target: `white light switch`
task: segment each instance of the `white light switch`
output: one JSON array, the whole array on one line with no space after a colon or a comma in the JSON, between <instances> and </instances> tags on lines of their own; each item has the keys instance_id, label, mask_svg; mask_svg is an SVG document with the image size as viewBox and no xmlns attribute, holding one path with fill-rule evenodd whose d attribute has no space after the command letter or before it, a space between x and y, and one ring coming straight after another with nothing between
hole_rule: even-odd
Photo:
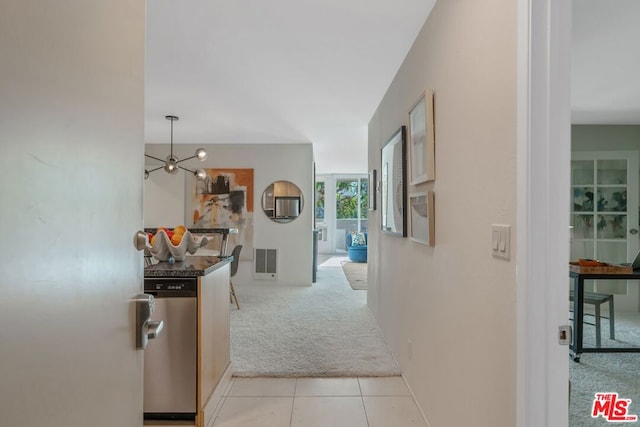
<instances>
[{"instance_id":1,"label":"white light switch","mask_svg":"<svg viewBox=\"0 0 640 427\"><path fill-rule=\"evenodd\" d=\"M510 225L498 224L492 224L491 229L491 250L492 256L508 260L510 259Z\"/></svg>"},{"instance_id":2,"label":"white light switch","mask_svg":"<svg viewBox=\"0 0 640 427\"><path fill-rule=\"evenodd\" d=\"M506 252L507 242L508 236L507 238L508 233L503 229L504 230L500 230L500 238L499 251L502 252Z\"/></svg>"}]
</instances>

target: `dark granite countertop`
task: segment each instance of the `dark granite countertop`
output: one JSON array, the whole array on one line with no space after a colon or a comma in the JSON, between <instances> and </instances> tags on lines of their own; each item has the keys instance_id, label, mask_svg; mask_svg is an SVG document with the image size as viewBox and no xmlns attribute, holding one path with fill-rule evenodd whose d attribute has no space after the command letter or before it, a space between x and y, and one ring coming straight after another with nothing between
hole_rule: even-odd
<instances>
[{"instance_id":1,"label":"dark granite countertop","mask_svg":"<svg viewBox=\"0 0 640 427\"><path fill-rule=\"evenodd\" d=\"M187 256L184 261L176 261L173 265L166 262L158 262L144 268L144 277L193 277L204 276L231 262L233 258L232 256L224 257L202 256Z\"/></svg>"},{"instance_id":2,"label":"dark granite countertop","mask_svg":"<svg viewBox=\"0 0 640 427\"><path fill-rule=\"evenodd\" d=\"M237 234L240 230L237 228L203 228L187 227L187 230L194 234ZM144 231L154 233L157 231L157 228L144 228Z\"/></svg>"}]
</instances>

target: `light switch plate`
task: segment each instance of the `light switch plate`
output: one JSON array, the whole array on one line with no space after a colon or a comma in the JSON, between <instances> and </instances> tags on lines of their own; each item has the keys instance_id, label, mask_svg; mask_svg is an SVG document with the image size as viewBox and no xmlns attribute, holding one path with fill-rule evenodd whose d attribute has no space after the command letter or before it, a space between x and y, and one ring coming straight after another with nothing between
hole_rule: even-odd
<instances>
[{"instance_id":1,"label":"light switch plate","mask_svg":"<svg viewBox=\"0 0 640 427\"><path fill-rule=\"evenodd\" d=\"M491 224L491 253L493 257L509 260L510 258L510 230L511 226L503 224Z\"/></svg>"}]
</instances>

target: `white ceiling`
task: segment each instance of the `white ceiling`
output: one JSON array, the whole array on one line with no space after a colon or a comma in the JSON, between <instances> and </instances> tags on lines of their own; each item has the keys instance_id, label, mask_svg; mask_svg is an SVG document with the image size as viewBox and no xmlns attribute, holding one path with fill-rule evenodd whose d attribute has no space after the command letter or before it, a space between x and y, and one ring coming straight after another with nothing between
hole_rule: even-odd
<instances>
[{"instance_id":1,"label":"white ceiling","mask_svg":"<svg viewBox=\"0 0 640 427\"><path fill-rule=\"evenodd\" d=\"M640 124L640 0L573 0L573 9L572 86L572 122L578 124Z\"/></svg>"},{"instance_id":2,"label":"white ceiling","mask_svg":"<svg viewBox=\"0 0 640 427\"><path fill-rule=\"evenodd\" d=\"M433 6L436 0L216 0L152 0L147 5L146 143L168 143L170 124L163 116L171 114L181 117L174 127L174 143L313 143L318 172L367 172L367 125Z\"/></svg>"},{"instance_id":3,"label":"white ceiling","mask_svg":"<svg viewBox=\"0 0 640 427\"><path fill-rule=\"evenodd\" d=\"M234 0L152 0L147 4L146 143L169 143L169 123L163 116L170 114L181 116L174 130L175 143L280 143L313 142L318 173L367 172L367 124L432 8L435 0ZM640 124L640 0L574 0L572 71L573 123Z\"/></svg>"}]
</instances>

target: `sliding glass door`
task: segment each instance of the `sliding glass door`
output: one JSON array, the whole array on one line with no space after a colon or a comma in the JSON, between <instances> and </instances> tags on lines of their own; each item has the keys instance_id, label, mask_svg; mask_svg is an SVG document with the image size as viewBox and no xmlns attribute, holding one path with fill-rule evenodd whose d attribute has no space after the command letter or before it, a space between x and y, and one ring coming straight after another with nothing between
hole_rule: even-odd
<instances>
[{"instance_id":1,"label":"sliding glass door","mask_svg":"<svg viewBox=\"0 0 640 427\"><path fill-rule=\"evenodd\" d=\"M346 250L346 234L352 232L366 232L368 227L367 215L368 211L368 175L357 175L320 175L316 176L315 203L316 227L319 232L319 244L318 248L320 253L335 253Z\"/></svg>"},{"instance_id":2,"label":"sliding glass door","mask_svg":"<svg viewBox=\"0 0 640 427\"><path fill-rule=\"evenodd\" d=\"M336 179L336 228L344 230L347 232L357 232L366 231L367 227L367 211L368 181L366 176L361 177Z\"/></svg>"}]
</instances>

